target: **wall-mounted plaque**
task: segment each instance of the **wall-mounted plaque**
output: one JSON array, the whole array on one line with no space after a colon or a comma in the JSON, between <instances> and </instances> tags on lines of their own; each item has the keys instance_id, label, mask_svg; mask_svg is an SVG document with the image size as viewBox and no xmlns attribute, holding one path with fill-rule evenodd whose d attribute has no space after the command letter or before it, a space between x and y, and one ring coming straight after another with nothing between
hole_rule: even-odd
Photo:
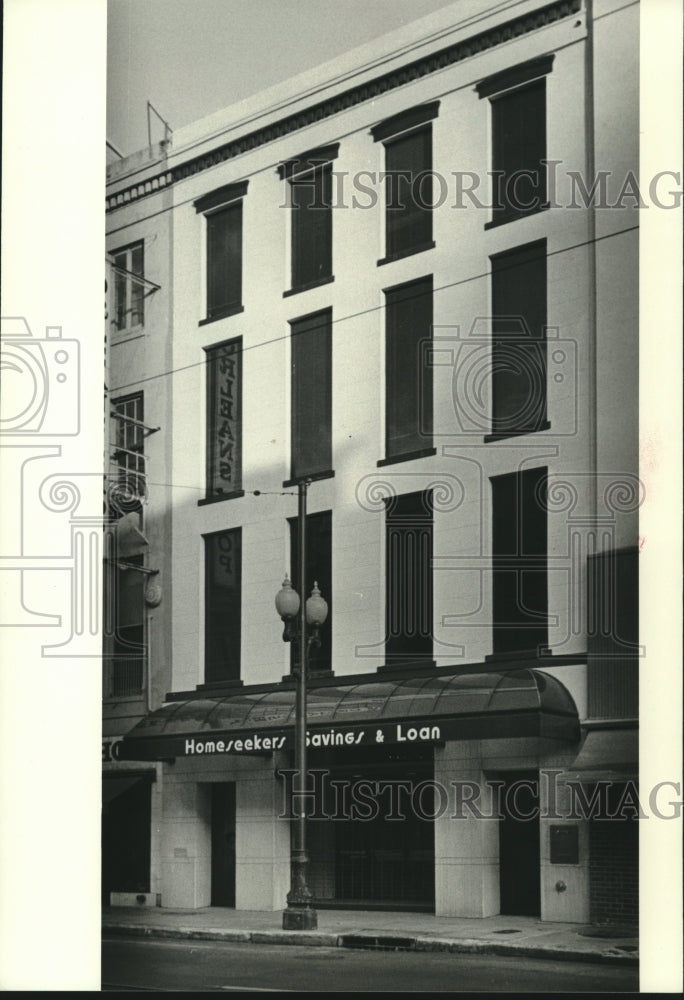
<instances>
[{"instance_id":1,"label":"wall-mounted plaque","mask_svg":"<svg viewBox=\"0 0 684 1000\"><path fill-rule=\"evenodd\" d=\"M550 825L550 863L555 864L579 864L579 843L578 839L579 827L574 824Z\"/></svg>"}]
</instances>

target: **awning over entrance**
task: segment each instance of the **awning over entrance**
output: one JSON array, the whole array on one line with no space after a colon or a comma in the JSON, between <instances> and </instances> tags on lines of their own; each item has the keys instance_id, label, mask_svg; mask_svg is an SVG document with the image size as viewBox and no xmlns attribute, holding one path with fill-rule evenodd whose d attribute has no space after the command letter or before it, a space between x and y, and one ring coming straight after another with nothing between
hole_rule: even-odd
<instances>
[{"instance_id":1,"label":"awning over entrance","mask_svg":"<svg viewBox=\"0 0 684 1000\"><path fill-rule=\"evenodd\" d=\"M536 736L574 741L580 737L577 710L569 693L556 678L530 668L508 672L421 677L402 680L312 687L308 692L308 742L311 747L340 747L367 744L438 742L446 740ZM295 690L279 687L270 691L242 692L225 697L201 698L167 704L140 721L121 742L119 760L152 760L198 755L267 753L292 747L295 707Z\"/></svg>"},{"instance_id":2,"label":"awning over entrance","mask_svg":"<svg viewBox=\"0 0 684 1000\"><path fill-rule=\"evenodd\" d=\"M594 730L589 731L575 761L568 771L587 782L607 778L614 779L638 778L639 740L638 730L634 728L625 730L613 729Z\"/></svg>"},{"instance_id":3,"label":"awning over entrance","mask_svg":"<svg viewBox=\"0 0 684 1000\"><path fill-rule=\"evenodd\" d=\"M155 772L151 770L148 772L143 772L137 771L126 774L104 773L102 777L102 804L106 805L114 799L142 781L150 783L155 780Z\"/></svg>"}]
</instances>

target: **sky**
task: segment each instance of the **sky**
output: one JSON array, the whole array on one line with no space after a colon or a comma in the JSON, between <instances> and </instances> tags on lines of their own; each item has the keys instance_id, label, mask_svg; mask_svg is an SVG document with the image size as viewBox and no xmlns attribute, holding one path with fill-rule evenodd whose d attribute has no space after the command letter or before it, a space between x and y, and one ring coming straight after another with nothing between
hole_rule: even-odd
<instances>
[{"instance_id":1,"label":"sky","mask_svg":"<svg viewBox=\"0 0 684 1000\"><path fill-rule=\"evenodd\" d=\"M453 0L107 0L107 139L125 156L148 145L147 100L175 130L390 31L452 4ZM152 140L163 138L163 125L152 115Z\"/></svg>"}]
</instances>

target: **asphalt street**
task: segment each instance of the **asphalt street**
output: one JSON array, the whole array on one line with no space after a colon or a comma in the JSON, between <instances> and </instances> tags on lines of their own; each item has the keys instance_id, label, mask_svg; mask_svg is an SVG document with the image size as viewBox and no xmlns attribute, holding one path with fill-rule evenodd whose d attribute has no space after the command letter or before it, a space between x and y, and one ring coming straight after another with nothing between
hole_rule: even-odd
<instances>
[{"instance_id":1,"label":"asphalt street","mask_svg":"<svg viewBox=\"0 0 684 1000\"><path fill-rule=\"evenodd\" d=\"M521 992L526 993L610 992L625 993L638 991L638 969L613 965L485 955L361 950L343 948L278 946L219 942L106 938L102 943L102 991L252 991L397 992Z\"/></svg>"}]
</instances>

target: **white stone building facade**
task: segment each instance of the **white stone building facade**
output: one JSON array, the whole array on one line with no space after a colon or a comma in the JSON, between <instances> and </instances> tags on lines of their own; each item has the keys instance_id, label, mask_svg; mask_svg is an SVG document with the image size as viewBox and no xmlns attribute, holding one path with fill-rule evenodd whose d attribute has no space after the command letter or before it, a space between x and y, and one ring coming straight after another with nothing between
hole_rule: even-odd
<instances>
[{"instance_id":1,"label":"white stone building facade","mask_svg":"<svg viewBox=\"0 0 684 1000\"><path fill-rule=\"evenodd\" d=\"M317 905L391 906L465 916L526 912L551 921L636 920L637 824L613 822L609 851L601 817L581 818L571 807L580 786L589 798L605 779L619 801L637 775L636 562L638 531L638 201L631 194L638 164L638 9L609 0L532 0L503 6L468 0L310 73L175 133L168 144L114 166L107 177L107 248L112 277L108 339L108 412L139 406L140 434L123 442L120 416L112 416L113 482L144 472L144 488L114 520L117 616L139 601L139 672L130 676L121 620L107 643L118 682L105 688L104 739L127 737L104 766L115 831L143 823L142 875L112 864L105 891L111 901L281 909L289 884L290 823L282 817L293 703L290 658L272 602L286 570L296 577L297 485L308 479L309 587L314 574L331 609L310 685L311 766L344 780L424 782L434 816L392 825L385 803L370 821L310 822L310 879ZM506 795L516 783L535 819L487 819L497 787ZM478 809L461 809L453 796L478 792ZM319 750L313 736L331 733L332 749Z\"/></svg>"}]
</instances>

